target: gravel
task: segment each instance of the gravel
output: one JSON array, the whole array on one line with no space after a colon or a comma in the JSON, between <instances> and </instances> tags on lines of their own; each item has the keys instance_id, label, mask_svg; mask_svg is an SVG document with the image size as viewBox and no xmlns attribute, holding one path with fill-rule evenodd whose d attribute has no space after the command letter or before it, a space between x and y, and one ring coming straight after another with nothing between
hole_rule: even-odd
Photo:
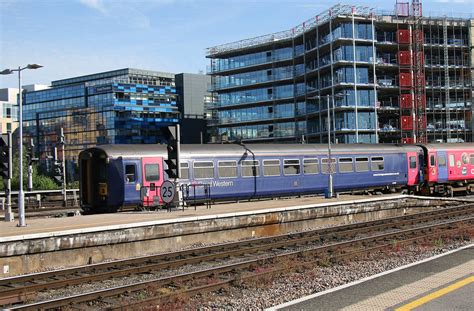
<instances>
[{"instance_id":1,"label":"gravel","mask_svg":"<svg viewBox=\"0 0 474 311\"><path fill-rule=\"evenodd\" d=\"M280 277L266 277L260 280L242 284L217 292L210 293L185 300L185 305L180 305L178 309L186 309L193 310L238 309L259 310L307 295L318 292L350 282L403 265L442 253L469 243L468 241L453 241L436 247L424 248L411 247L386 255L382 258L374 255L363 261L323 267L319 266L300 273L290 273ZM222 264L217 262L194 265L187 265L176 269L164 270L147 274L140 274L118 279L112 279L67 287L38 293L35 301L42 301L82 293L155 279L168 276L216 267ZM269 253L278 254L294 251L296 249L279 249L262 254L255 257L267 257ZM227 259L226 264L243 261L238 258ZM207 246L200 242L187 248ZM100 306L100 303L95 303L91 308L97 307L101 309L107 306ZM297 249L310 249L317 245L299 247Z\"/></svg>"},{"instance_id":2,"label":"gravel","mask_svg":"<svg viewBox=\"0 0 474 311\"><path fill-rule=\"evenodd\" d=\"M269 278L238 285L224 291L209 293L203 296L195 296L184 309L193 310L197 309L202 310L260 310L309 295L342 285L376 274L427 258L461 247L470 243L469 241L462 241L456 240L437 247L420 247L410 246L385 255L372 255L365 260L348 262L343 264L337 264L327 267L317 266L313 269L300 272L289 273L279 277Z\"/></svg>"}]
</instances>

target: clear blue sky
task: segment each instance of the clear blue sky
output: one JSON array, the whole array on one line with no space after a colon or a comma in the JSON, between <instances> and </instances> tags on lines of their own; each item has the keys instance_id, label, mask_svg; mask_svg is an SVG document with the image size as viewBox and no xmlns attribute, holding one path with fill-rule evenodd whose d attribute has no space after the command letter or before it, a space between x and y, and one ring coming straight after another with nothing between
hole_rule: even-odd
<instances>
[{"instance_id":1,"label":"clear blue sky","mask_svg":"<svg viewBox=\"0 0 474 311\"><path fill-rule=\"evenodd\" d=\"M23 75L24 84L40 83L47 84L54 80L98 72L128 67L161 71L198 73L201 69L204 73L209 62L205 57L205 49L212 46L289 29L316 15L338 2L330 0L134 0L0 0L0 70L30 63L39 63L46 66L42 69L25 71ZM474 14L474 0L423 0L425 16L433 12L451 14L455 13ZM347 0L340 3L368 5L381 10L392 10L396 0ZM17 77L11 76L0 76L0 88L17 86Z\"/></svg>"}]
</instances>

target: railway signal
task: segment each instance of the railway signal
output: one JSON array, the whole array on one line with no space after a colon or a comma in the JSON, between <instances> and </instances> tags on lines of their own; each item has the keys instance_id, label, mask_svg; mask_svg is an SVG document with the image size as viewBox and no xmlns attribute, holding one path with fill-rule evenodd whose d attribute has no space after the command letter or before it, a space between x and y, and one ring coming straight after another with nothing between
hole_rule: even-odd
<instances>
[{"instance_id":1,"label":"railway signal","mask_svg":"<svg viewBox=\"0 0 474 311\"><path fill-rule=\"evenodd\" d=\"M55 146L54 150L53 163L53 178L55 182L59 185L62 185L64 181L63 176L63 162L58 159L57 153L57 149Z\"/></svg>"},{"instance_id":2,"label":"railway signal","mask_svg":"<svg viewBox=\"0 0 474 311\"><path fill-rule=\"evenodd\" d=\"M10 173L9 156L10 156L9 151L9 146L7 140L3 135L0 138L0 176L4 179L9 179L11 175Z\"/></svg>"},{"instance_id":3,"label":"railway signal","mask_svg":"<svg viewBox=\"0 0 474 311\"><path fill-rule=\"evenodd\" d=\"M165 161L168 167L165 171L169 177L173 179L180 178L180 169L179 165L180 151L180 130L179 125L175 125L177 126L173 126L161 128L162 133L167 142L167 158Z\"/></svg>"},{"instance_id":4,"label":"railway signal","mask_svg":"<svg viewBox=\"0 0 474 311\"><path fill-rule=\"evenodd\" d=\"M39 160L39 159L34 157L34 143L32 138L27 148L27 152L26 156L28 167L28 191L32 191L33 189L33 163Z\"/></svg>"},{"instance_id":5,"label":"railway signal","mask_svg":"<svg viewBox=\"0 0 474 311\"><path fill-rule=\"evenodd\" d=\"M4 216L5 221L10 222L14 220L14 216L11 210L11 189L12 167L12 134L9 130L7 135L0 135L0 175L4 180L6 199L6 205L7 209Z\"/></svg>"}]
</instances>

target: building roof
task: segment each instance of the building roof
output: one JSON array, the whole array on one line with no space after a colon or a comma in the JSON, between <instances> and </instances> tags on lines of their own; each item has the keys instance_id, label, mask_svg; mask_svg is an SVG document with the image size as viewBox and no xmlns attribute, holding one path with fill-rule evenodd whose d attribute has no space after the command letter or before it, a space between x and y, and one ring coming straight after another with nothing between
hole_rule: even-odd
<instances>
[{"instance_id":1,"label":"building roof","mask_svg":"<svg viewBox=\"0 0 474 311\"><path fill-rule=\"evenodd\" d=\"M86 82L95 80L111 78L122 76L131 75L153 76L174 79L174 73L163 72L148 70L129 68L120 69L87 75L64 79L60 80L52 81L52 86L55 87Z\"/></svg>"}]
</instances>

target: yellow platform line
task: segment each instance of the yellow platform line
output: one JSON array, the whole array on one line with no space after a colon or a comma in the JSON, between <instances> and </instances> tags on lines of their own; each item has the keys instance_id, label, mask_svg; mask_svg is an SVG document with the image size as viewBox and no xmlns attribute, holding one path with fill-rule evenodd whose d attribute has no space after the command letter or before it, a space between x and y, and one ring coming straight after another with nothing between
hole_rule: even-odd
<instances>
[{"instance_id":1,"label":"yellow platform line","mask_svg":"<svg viewBox=\"0 0 474 311\"><path fill-rule=\"evenodd\" d=\"M474 282L474 276L470 276L451 285L434 292L418 299L412 302L398 308L394 311L409 311L437 298L447 294L455 290Z\"/></svg>"}]
</instances>

